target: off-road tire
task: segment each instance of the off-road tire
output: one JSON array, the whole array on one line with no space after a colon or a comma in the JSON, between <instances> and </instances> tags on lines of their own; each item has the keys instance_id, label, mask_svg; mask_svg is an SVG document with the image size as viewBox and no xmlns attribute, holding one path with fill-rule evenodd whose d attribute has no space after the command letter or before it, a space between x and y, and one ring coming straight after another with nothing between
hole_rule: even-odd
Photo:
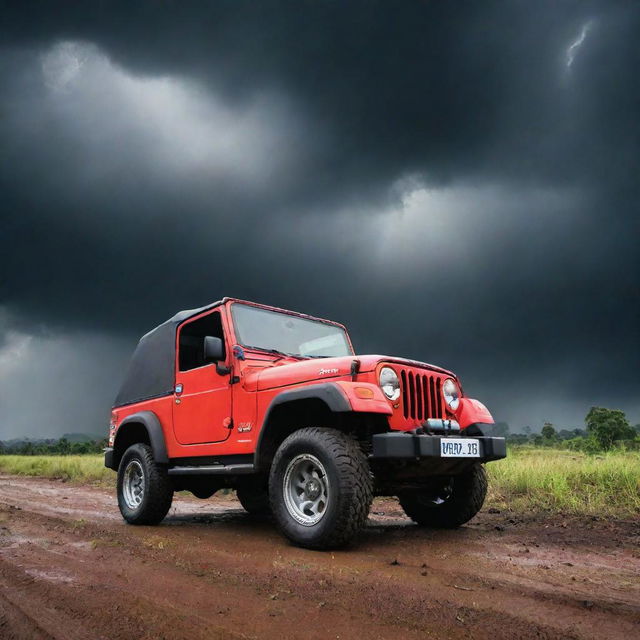
<instances>
[{"instance_id":1,"label":"off-road tire","mask_svg":"<svg viewBox=\"0 0 640 640\"><path fill-rule=\"evenodd\" d=\"M356 441L338 430L327 428L303 428L289 435L278 448L271 467L269 482L269 494L272 512L279 530L294 544L311 549L324 549L341 547L351 543L366 523L373 496L372 478L366 458ZM327 499L323 514L319 522L311 525L300 524L291 514L285 502L285 477L287 469L292 461L304 454L313 456L320 461L326 472Z\"/></svg>"},{"instance_id":2,"label":"off-road tire","mask_svg":"<svg viewBox=\"0 0 640 640\"><path fill-rule=\"evenodd\" d=\"M117 489L118 505L125 521L134 525L155 525L162 521L170 509L173 497L173 487L165 468L157 464L154 460L151 448L147 444L137 443L129 447L125 452L121 460L118 470ZM144 479L144 489L141 502L137 508L133 508L127 504L123 491L123 485L127 468L132 461L137 461L141 467Z\"/></svg>"},{"instance_id":3,"label":"off-road tire","mask_svg":"<svg viewBox=\"0 0 640 640\"><path fill-rule=\"evenodd\" d=\"M268 489L263 483L257 484L249 484L238 487L236 491L237 497L243 508L250 514L257 517L266 517L271 515L271 510L269 498Z\"/></svg>"},{"instance_id":4,"label":"off-road tire","mask_svg":"<svg viewBox=\"0 0 640 640\"><path fill-rule=\"evenodd\" d=\"M472 519L483 506L488 486L486 472L482 464L477 464L461 474L452 477L452 488L450 496L440 504L434 504L428 495L423 492L415 491L405 493L398 496L401 505L407 516L420 525L427 527L452 529L456 528Z\"/></svg>"}]
</instances>

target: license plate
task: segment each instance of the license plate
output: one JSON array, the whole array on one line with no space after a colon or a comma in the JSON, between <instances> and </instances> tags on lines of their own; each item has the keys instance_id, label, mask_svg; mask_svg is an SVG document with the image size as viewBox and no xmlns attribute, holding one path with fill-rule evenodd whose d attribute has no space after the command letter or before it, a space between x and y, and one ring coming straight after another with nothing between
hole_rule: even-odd
<instances>
[{"instance_id":1,"label":"license plate","mask_svg":"<svg viewBox=\"0 0 640 640\"><path fill-rule=\"evenodd\" d=\"M441 457L480 457L480 447L479 440L466 438L442 438L440 442Z\"/></svg>"}]
</instances>

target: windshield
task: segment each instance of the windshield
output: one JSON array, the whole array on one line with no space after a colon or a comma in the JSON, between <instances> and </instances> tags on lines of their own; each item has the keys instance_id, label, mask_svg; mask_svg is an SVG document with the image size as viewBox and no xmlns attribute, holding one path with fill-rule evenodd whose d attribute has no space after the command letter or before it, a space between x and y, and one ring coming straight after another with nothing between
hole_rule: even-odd
<instances>
[{"instance_id":1,"label":"windshield","mask_svg":"<svg viewBox=\"0 0 640 640\"><path fill-rule=\"evenodd\" d=\"M291 355L307 357L324 357L353 355L345 331L339 326L251 306L236 303L231 306L237 338L244 346L276 351Z\"/></svg>"}]
</instances>

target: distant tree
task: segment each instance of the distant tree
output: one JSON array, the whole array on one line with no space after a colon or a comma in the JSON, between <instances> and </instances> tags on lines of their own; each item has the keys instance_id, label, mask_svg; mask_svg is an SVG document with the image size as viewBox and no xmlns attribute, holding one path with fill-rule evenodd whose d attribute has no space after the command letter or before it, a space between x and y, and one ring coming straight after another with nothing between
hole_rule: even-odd
<instances>
[{"instance_id":1,"label":"distant tree","mask_svg":"<svg viewBox=\"0 0 640 640\"><path fill-rule=\"evenodd\" d=\"M592 407L585 418L588 433L595 441L602 450L610 450L616 441L635 438L635 431L629 424L624 412L620 410L616 410L599 407Z\"/></svg>"},{"instance_id":2,"label":"distant tree","mask_svg":"<svg viewBox=\"0 0 640 640\"><path fill-rule=\"evenodd\" d=\"M552 423L546 421L543 426L541 431L541 435L544 441L548 444L558 441L558 437L555 429Z\"/></svg>"},{"instance_id":3,"label":"distant tree","mask_svg":"<svg viewBox=\"0 0 640 640\"><path fill-rule=\"evenodd\" d=\"M71 453L76 454L83 454L90 453L92 450L91 443L85 442L76 442L71 444Z\"/></svg>"},{"instance_id":4,"label":"distant tree","mask_svg":"<svg viewBox=\"0 0 640 640\"><path fill-rule=\"evenodd\" d=\"M530 436L532 432L532 430L530 426L525 426L523 430L523 432L526 436Z\"/></svg>"},{"instance_id":5,"label":"distant tree","mask_svg":"<svg viewBox=\"0 0 640 640\"><path fill-rule=\"evenodd\" d=\"M57 447L58 452L63 455L67 455L71 453L71 444L67 438L63 437L58 440Z\"/></svg>"}]
</instances>

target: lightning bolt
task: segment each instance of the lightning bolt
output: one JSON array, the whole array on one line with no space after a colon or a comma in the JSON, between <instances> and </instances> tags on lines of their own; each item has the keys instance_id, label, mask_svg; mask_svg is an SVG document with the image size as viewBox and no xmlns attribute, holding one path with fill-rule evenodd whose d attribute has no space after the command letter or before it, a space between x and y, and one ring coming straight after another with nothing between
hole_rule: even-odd
<instances>
[{"instance_id":1,"label":"lightning bolt","mask_svg":"<svg viewBox=\"0 0 640 640\"><path fill-rule=\"evenodd\" d=\"M571 68L572 65L579 49L586 39L587 35L590 30L592 25L592 21L590 20L582 26L582 27L579 35L576 40L571 43L567 50L566 57L566 64L567 68Z\"/></svg>"}]
</instances>

